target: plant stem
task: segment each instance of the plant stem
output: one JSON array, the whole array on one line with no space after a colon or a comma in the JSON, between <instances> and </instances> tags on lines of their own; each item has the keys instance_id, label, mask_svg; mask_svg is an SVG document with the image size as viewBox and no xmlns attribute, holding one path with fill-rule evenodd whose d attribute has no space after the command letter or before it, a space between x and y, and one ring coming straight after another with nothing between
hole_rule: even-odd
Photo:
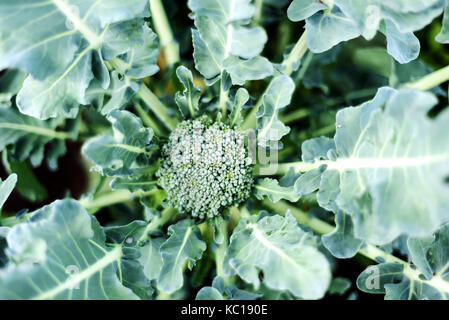
<instances>
[{"instance_id":1,"label":"plant stem","mask_svg":"<svg viewBox=\"0 0 449 320\"><path fill-rule=\"evenodd\" d=\"M321 165L327 165L329 161L325 161L307 162L301 162L303 161L296 162L277 164L271 164L267 166L262 166L256 165L253 171L255 175L261 175L261 169L265 169L262 171L271 172L276 172L271 175L280 175L284 174L288 172L291 167L296 171L302 172L306 172L317 168Z\"/></svg>"},{"instance_id":2,"label":"plant stem","mask_svg":"<svg viewBox=\"0 0 449 320\"><path fill-rule=\"evenodd\" d=\"M142 191L134 192L133 193L124 189L116 190L104 193L93 199L82 199L78 200L81 205L90 212L94 213L103 207L109 206L115 204L131 200L137 196L141 196L144 197L152 194L158 189L153 189L149 191L143 192Z\"/></svg>"},{"instance_id":3,"label":"plant stem","mask_svg":"<svg viewBox=\"0 0 449 320\"><path fill-rule=\"evenodd\" d=\"M62 132L53 130L46 128L28 125L23 124L9 123L0 123L0 128L9 129L26 132L32 133L32 134L44 136L55 139L64 140L72 138L73 133L67 132Z\"/></svg>"},{"instance_id":4,"label":"plant stem","mask_svg":"<svg viewBox=\"0 0 449 320\"><path fill-rule=\"evenodd\" d=\"M279 117L281 121L285 124L287 124L304 118L310 115L310 110L306 109L298 109L294 111L284 115L280 115Z\"/></svg>"},{"instance_id":5,"label":"plant stem","mask_svg":"<svg viewBox=\"0 0 449 320\"><path fill-rule=\"evenodd\" d=\"M283 69L283 73L286 75L290 76L292 74L293 70L293 65L302 59L302 58L307 51L307 34L305 30L295 45L292 50L288 55L286 59L282 62Z\"/></svg>"},{"instance_id":6,"label":"plant stem","mask_svg":"<svg viewBox=\"0 0 449 320\"><path fill-rule=\"evenodd\" d=\"M177 125L177 121L175 117L168 114L168 109L158 98L145 84L142 84L140 90L137 95L141 98L150 109L164 124L169 130L173 130Z\"/></svg>"},{"instance_id":7,"label":"plant stem","mask_svg":"<svg viewBox=\"0 0 449 320\"><path fill-rule=\"evenodd\" d=\"M94 214L102 208L111 205L132 200L134 197L139 196L144 197L152 194L158 189L155 189L145 192L140 191L132 193L130 191L122 189L124 190L115 190L110 192L104 193L93 199L82 199L78 200L81 206L82 206L92 214ZM29 218L35 211L30 212L19 218L15 216L7 217L0 219L1 226L8 226L10 227Z\"/></svg>"},{"instance_id":8,"label":"plant stem","mask_svg":"<svg viewBox=\"0 0 449 320\"><path fill-rule=\"evenodd\" d=\"M256 7L255 14L253 20L253 25L260 25L262 20L263 8L263 0L255 0L255 9Z\"/></svg>"},{"instance_id":9,"label":"plant stem","mask_svg":"<svg viewBox=\"0 0 449 320\"><path fill-rule=\"evenodd\" d=\"M158 124L154 121L142 107L139 102L135 102L134 106L136 111L143 122L147 127L151 127L157 136L162 136L164 135L162 130Z\"/></svg>"},{"instance_id":10,"label":"plant stem","mask_svg":"<svg viewBox=\"0 0 449 320\"><path fill-rule=\"evenodd\" d=\"M219 226L219 231L223 236L223 242L216 248L215 255L216 268L217 276L222 277L225 282L225 286L229 285L229 278L224 274L223 267L224 256L229 244L228 241L228 222L224 219ZM229 210L235 210L239 211L238 210L238 209L234 207Z\"/></svg>"},{"instance_id":11,"label":"plant stem","mask_svg":"<svg viewBox=\"0 0 449 320\"><path fill-rule=\"evenodd\" d=\"M367 244L364 248L358 251L358 253L373 261L379 261L379 258L388 263L400 263L403 267L403 272L405 276L413 280L427 284L444 292L449 293L449 284L438 275L434 276L431 280L422 280L420 277L420 273L419 269L413 270L408 262L402 260L382 250L375 246ZM265 198L263 204L278 214L283 215L289 210L291 214L295 217L297 221L310 227L314 231L320 234L326 234L334 230L335 227L317 218L308 216L308 214L284 201L280 201L275 204Z\"/></svg>"},{"instance_id":12,"label":"plant stem","mask_svg":"<svg viewBox=\"0 0 449 320\"><path fill-rule=\"evenodd\" d=\"M428 90L441 84L447 81L449 81L449 66L446 66L446 67L431 73L427 75L416 81L407 83L403 85L403 87L416 89L423 90Z\"/></svg>"},{"instance_id":13,"label":"plant stem","mask_svg":"<svg viewBox=\"0 0 449 320\"><path fill-rule=\"evenodd\" d=\"M283 73L289 77L293 71L293 64L302 59L307 50L307 42L306 44L307 34L305 30L295 45L292 50L286 58L281 64L284 69ZM242 125L242 130L248 130L254 128L256 125L256 113L258 109L263 103L263 97L266 91L261 95L259 99L250 112L246 117L245 121ZM269 87L274 80L273 78L267 88Z\"/></svg>"},{"instance_id":14,"label":"plant stem","mask_svg":"<svg viewBox=\"0 0 449 320\"><path fill-rule=\"evenodd\" d=\"M226 115L227 111L226 105L229 98L228 96L228 92L227 91L223 89L223 80L220 80L220 85L219 104L219 110L220 110L222 115L222 119L224 119ZM223 78L223 74L222 72L222 76Z\"/></svg>"},{"instance_id":15,"label":"plant stem","mask_svg":"<svg viewBox=\"0 0 449 320\"><path fill-rule=\"evenodd\" d=\"M158 34L160 40L160 44L167 62L168 66L172 66L180 61L179 46L173 36L171 28L161 0L150 0L150 8L153 24L157 34Z\"/></svg>"}]
</instances>

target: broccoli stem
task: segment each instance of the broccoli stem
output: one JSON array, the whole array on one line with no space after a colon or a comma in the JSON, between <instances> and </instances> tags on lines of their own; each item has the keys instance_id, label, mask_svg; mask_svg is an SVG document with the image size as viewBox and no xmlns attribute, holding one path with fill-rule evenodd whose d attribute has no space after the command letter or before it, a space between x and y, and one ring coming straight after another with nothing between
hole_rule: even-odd
<instances>
[{"instance_id":1,"label":"broccoli stem","mask_svg":"<svg viewBox=\"0 0 449 320\"><path fill-rule=\"evenodd\" d=\"M415 281L421 282L429 285L445 293L449 293L449 284L438 275L434 276L431 280L422 280L420 277L421 272L417 269L413 270L408 262L398 258L391 254L389 254L375 246L367 244L364 248L358 251L359 254L373 261L379 261L380 258L387 263L398 263L402 265L404 275ZM320 234L325 234L332 231L335 227L317 218L311 217L306 213L296 207L289 204L285 201L281 201L274 203L266 199L263 202L264 205L280 215L284 215L288 209L298 222L309 226L314 231Z\"/></svg>"},{"instance_id":2,"label":"broccoli stem","mask_svg":"<svg viewBox=\"0 0 449 320\"><path fill-rule=\"evenodd\" d=\"M180 61L179 46L174 37L166 14L161 0L150 0L150 8L153 24L157 34L158 34L160 40L160 44L167 62L168 66L172 66Z\"/></svg>"},{"instance_id":3,"label":"broccoli stem","mask_svg":"<svg viewBox=\"0 0 449 320\"><path fill-rule=\"evenodd\" d=\"M228 277L224 274L223 267L224 256L229 244L228 235L228 223L226 220L222 220L219 226L219 230L220 232L223 236L223 241L217 248L215 252L215 256L216 268L217 276L222 277L227 287L229 284L229 277ZM233 207L229 209L231 210L231 214L233 210L237 210L238 212L238 208Z\"/></svg>"},{"instance_id":4,"label":"broccoli stem","mask_svg":"<svg viewBox=\"0 0 449 320\"><path fill-rule=\"evenodd\" d=\"M228 94L228 93L223 87L223 81L221 78L220 82L220 86L219 103L219 110L220 110L222 115L222 119L224 119L226 115L227 111L226 104L229 99ZM222 78L223 76L223 71L221 76Z\"/></svg>"},{"instance_id":5,"label":"broccoli stem","mask_svg":"<svg viewBox=\"0 0 449 320\"><path fill-rule=\"evenodd\" d=\"M133 199L138 196L141 197L145 197L151 195L159 190L155 188L149 191L144 192L140 191L134 192L133 193L125 189L117 190L112 191L100 194L99 196L93 199L82 199L78 200L81 205L92 214L94 214L102 208L115 204L124 202L129 201ZM22 222L30 217L34 212L34 211L26 214L18 218L17 216L5 217L0 219L0 225L10 227Z\"/></svg>"},{"instance_id":6,"label":"broccoli stem","mask_svg":"<svg viewBox=\"0 0 449 320\"><path fill-rule=\"evenodd\" d=\"M428 90L441 84L447 81L449 81L449 66L447 66L443 68L429 74L416 81L407 83L408 84L403 85L403 87L422 90Z\"/></svg>"},{"instance_id":7,"label":"broccoli stem","mask_svg":"<svg viewBox=\"0 0 449 320\"><path fill-rule=\"evenodd\" d=\"M168 109L158 98L146 85L142 83L140 90L137 94L145 103L150 109L164 124L169 130L175 129L177 125L177 121L175 117L171 116L167 111Z\"/></svg>"},{"instance_id":8,"label":"broccoli stem","mask_svg":"<svg viewBox=\"0 0 449 320\"><path fill-rule=\"evenodd\" d=\"M293 71L293 64L302 59L302 58L307 51L307 44L306 42L307 38L307 34L305 30L295 45L292 50L286 58L281 64L284 69L283 73L289 77ZM259 99L245 119L244 123L242 125L242 130L248 130L254 128L256 125L256 113L258 109L263 103L263 97L266 91L260 96ZM269 87L274 80L273 78L267 88Z\"/></svg>"},{"instance_id":9,"label":"broccoli stem","mask_svg":"<svg viewBox=\"0 0 449 320\"><path fill-rule=\"evenodd\" d=\"M147 127L151 127L156 135L159 136L164 136L163 130L161 128L156 121L153 120L143 108L139 102L134 102L134 107L139 116L142 120L142 121Z\"/></svg>"},{"instance_id":10,"label":"broccoli stem","mask_svg":"<svg viewBox=\"0 0 449 320\"><path fill-rule=\"evenodd\" d=\"M255 14L253 20L253 25L260 25L262 21L263 11L263 0L255 0L255 9L256 7Z\"/></svg>"},{"instance_id":11,"label":"broccoli stem","mask_svg":"<svg viewBox=\"0 0 449 320\"><path fill-rule=\"evenodd\" d=\"M284 115L280 115L279 117L281 121L285 124L291 123L304 118L310 115L310 110L306 109L298 109L296 110Z\"/></svg>"}]
</instances>

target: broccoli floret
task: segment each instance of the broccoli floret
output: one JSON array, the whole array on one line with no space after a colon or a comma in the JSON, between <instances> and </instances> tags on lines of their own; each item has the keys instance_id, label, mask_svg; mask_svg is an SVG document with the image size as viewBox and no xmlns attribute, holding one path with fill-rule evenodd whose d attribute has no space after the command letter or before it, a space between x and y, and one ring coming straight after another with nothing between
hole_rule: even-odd
<instances>
[{"instance_id":1,"label":"broccoli floret","mask_svg":"<svg viewBox=\"0 0 449 320\"><path fill-rule=\"evenodd\" d=\"M249 197L253 182L251 162L247 155L243 134L234 130L222 123L213 123L206 115L198 119L183 121L170 135L168 141L162 149L163 162L158 172L159 182L168 194L168 204L184 213L188 213L198 219L211 218L221 214L224 209L237 204L245 200Z\"/></svg>"}]
</instances>

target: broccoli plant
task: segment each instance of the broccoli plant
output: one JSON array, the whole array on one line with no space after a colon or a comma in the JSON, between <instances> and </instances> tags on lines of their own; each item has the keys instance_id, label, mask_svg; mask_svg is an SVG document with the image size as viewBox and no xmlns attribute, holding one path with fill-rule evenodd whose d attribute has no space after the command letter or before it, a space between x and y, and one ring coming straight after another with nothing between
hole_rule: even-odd
<instances>
[{"instance_id":1,"label":"broccoli plant","mask_svg":"<svg viewBox=\"0 0 449 320\"><path fill-rule=\"evenodd\" d=\"M449 78L449 58L444 45L449 43L449 0L277 0L164 0L2 0L0 4L0 150L2 155L0 189L0 299L181 299L220 300L362 298L380 294L386 299L449 299L449 120L447 82Z\"/></svg>"}]
</instances>

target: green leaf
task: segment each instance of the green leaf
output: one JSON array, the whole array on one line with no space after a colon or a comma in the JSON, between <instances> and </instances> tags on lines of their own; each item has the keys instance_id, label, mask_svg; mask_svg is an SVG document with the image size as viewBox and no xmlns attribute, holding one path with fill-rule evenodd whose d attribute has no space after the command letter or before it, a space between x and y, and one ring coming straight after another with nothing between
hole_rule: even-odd
<instances>
[{"instance_id":1,"label":"green leaf","mask_svg":"<svg viewBox=\"0 0 449 320\"><path fill-rule=\"evenodd\" d=\"M315 14L306 20L306 25L305 27L308 33L307 40L307 47L314 53L321 53L330 49L341 42L353 39L359 36L360 34L354 22L346 17L336 6L329 14L321 12Z\"/></svg>"},{"instance_id":2,"label":"green leaf","mask_svg":"<svg viewBox=\"0 0 449 320\"><path fill-rule=\"evenodd\" d=\"M263 179L258 181L258 183L254 187L254 194L258 200L262 200L265 196L269 198L271 202L275 203L282 199L285 199L294 202L298 201L299 197L292 186L288 187L279 186L279 183L276 179L266 178Z\"/></svg>"},{"instance_id":3,"label":"green leaf","mask_svg":"<svg viewBox=\"0 0 449 320\"><path fill-rule=\"evenodd\" d=\"M19 70L15 69L9 69L4 71L4 72L0 77L0 105L2 104L11 105L10 101L13 96L17 94L22 86L27 74Z\"/></svg>"},{"instance_id":4,"label":"green leaf","mask_svg":"<svg viewBox=\"0 0 449 320\"><path fill-rule=\"evenodd\" d=\"M238 128L243 121L242 110L244 106L248 101L249 99L249 95L248 91L244 88L239 88L236 93L234 97L234 100L231 107L231 113L230 117L231 121L231 127L237 126Z\"/></svg>"},{"instance_id":5,"label":"green leaf","mask_svg":"<svg viewBox=\"0 0 449 320\"><path fill-rule=\"evenodd\" d=\"M120 262L121 269L119 269L117 274L120 278L124 286L129 288L138 296L142 299L151 299L153 293L153 289L150 282L151 279L147 278L142 262L143 250L138 244L138 240L145 230L147 223L139 220L135 220L128 224L123 226L118 226L108 227L104 229L107 238L107 242L123 247L123 255Z\"/></svg>"},{"instance_id":6,"label":"green leaf","mask_svg":"<svg viewBox=\"0 0 449 320\"><path fill-rule=\"evenodd\" d=\"M327 8L326 5L315 0L294 0L288 8L287 13L289 19L293 21L299 21L304 20L308 18L314 14L319 11Z\"/></svg>"},{"instance_id":7,"label":"green leaf","mask_svg":"<svg viewBox=\"0 0 449 320\"><path fill-rule=\"evenodd\" d=\"M323 52L344 41L348 41L361 35L366 39L371 40L379 30L386 35L388 52L400 63L406 63L418 57L420 47L417 38L412 34L431 23L433 19L442 13L446 4L445 0L392 1L388 0L337 0L319 3L311 0L295 0L291 4L287 12L289 18L293 21L306 20L307 42L309 49L315 53Z\"/></svg>"},{"instance_id":8,"label":"green leaf","mask_svg":"<svg viewBox=\"0 0 449 320\"><path fill-rule=\"evenodd\" d=\"M161 245L160 250L162 257L163 264L157 283L158 289L167 293L172 293L181 288L183 284L183 267L185 263L190 270L202 256L202 252L206 250L206 243L201 240L201 234L197 226L194 225L191 220L186 219L168 227L168 233L170 237Z\"/></svg>"},{"instance_id":9,"label":"green leaf","mask_svg":"<svg viewBox=\"0 0 449 320\"><path fill-rule=\"evenodd\" d=\"M273 74L273 67L267 59L259 56L267 40L267 36L263 28L257 27L247 27L248 21L254 14L254 7L246 0L233 0L229 1L217 0L210 1L198 0L190 0L188 4L193 13L196 29L192 30L194 53L195 67L206 79L208 86L219 80L224 71L229 72L233 84L243 85L246 80L262 79Z\"/></svg>"},{"instance_id":10,"label":"green leaf","mask_svg":"<svg viewBox=\"0 0 449 320\"><path fill-rule=\"evenodd\" d=\"M8 152L11 158L18 161L22 161L29 158L33 166L36 167L40 165L44 156L44 148L48 143L55 144L54 138L62 140L76 137L75 133L59 132L55 129L62 124L62 119L54 119L46 121L39 120L22 114L14 107L9 107L0 104L0 135L2 138L0 142L0 151L4 150L7 146L12 146L12 150ZM50 158L46 158L47 162L53 160ZM64 148L61 153L65 152Z\"/></svg>"},{"instance_id":11,"label":"green leaf","mask_svg":"<svg viewBox=\"0 0 449 320\"><path fill-rule=\"evenodd\" d=\"M94 169L104 175L112 176L131 175L140 167L146 167L149 163L139 163L139 157L145 157L147 150L153 136L152 128L144 128L141 120L131 113L127 111L120 111L116 110L109 113L108 120L112 123L113 135L106 135L95 137L87 141L83 146L82 153L94 163Z\"/></svg>"},{"instance_id":12,"label":"green leaf","mask_svg":"<svg viewBox=\"0 0 449 320\"><path fill-rule=\"evenodd\" d=\"M407 89L397 91L390 88L381 88L374 99L356 108L351 107L338 111L336 119L337 131L334 139L336 152L331 152L336 159L315 162L317 167L325 164L327 168L321 179L319 197L320 205L331 209L337 207L352 217L356 237L378 245L389 243L401 234L423 237L432 234L440 224L449 218L447 210L449 186L445 180L449 172L449 142L446 126L449 116L449 112L443 111L434 119L428 118L427 113L438 102L433 94Z\"/></svg>"},{"instance_id":13,"label":"green leaf","mask_svg":"<svg viewBox=\"0 0 449 320\"><path fill-rule=\"evenodd\" d=\"M10 161L9 164L11 172L15 173L18 177L16 188L20 195L26 199L32 202L42 202L49 196L46 189L37 178L35 174L28 163L25 161L15 162L17 161Z\"/></svg>"},{"instance_id":14,"label":"green leaf","mask_svg":"<svg viewBox=\"0 0 449 320\"><path fill-rule=\"evenodd\" d=\"M110 77L110 84L107 89L103 89L98 81L93 81L86 92L86 98L100 110L101 114L105 115L114 110L120 109L125 106L128 102L140 88L140 85L128 77L121 77L117 71L112 71ZM109 96L109 100L105 103L105 96Z\"/></svg>"},{"instance_id":15,"label":"green leaf","mask_svg":"<svg viewBox=\"0 0 449 320\"><path fill-rule=\"evenodd\" d=\"M151 176L145 175L136 175L136 177L132 176L133 177L118 177L113 180L110 185L111 189L115 190L126 189L132 192L142 191L146 192L151 190L157 187L157 181L151 179Z\"/></svg>"},{"instance_id":16,"label":"green leaf","mask_svg":"<svg viewBox=\"0 0 449 320\"><path fill-rule=\"evenodd\" d=\"M225 300L223 296L218 290L213 287L202 287L198 293L197 292L196 300Z\"/></svg>"},{"instance_id":17,"label":"green leaf","mask_svg":"<svg viewBox=\"0 0 449 320\"><path fill-rule=\"evenodd\" d=\"M166 238L160 237L150 237L146 242L144 246L140 248L141 255L139 259L144 268L144 273L146 277L150 280L158 280L159 276L162 269L163 262L162 257L160 250L161 246L164 242Z\"/></svg>"},{"instance_id":18,"label":"green leaf","mask_svg":"<svg viewBox=\"0 0 449 320\"><path fill-rule=\"evenodd\" d=\"M346 214L340 210L337 210L335 217L335 223L336 227L332 232L322 236L322 242L325 247L330 251L332 255L340 259L352 258L359 250L363 243L363 241L354 237L354 228L353 223L350 216Z\"/></svg>"},{"instance_id":19,"label":"green leaf","mask_svg":"<svg viewBox=\"0 0 449 320\"><path fill-rule=\"evenodd\" d=\"M435 39L439 42L442 43L449 43L449 7L446 7L445 12L444 10L444 15L443 19L442 28L440 32L436 37Z\"/></svg>"},{"instance_id":20,"label":"green leaf","mask_svg":"<svg viewBox=\"0 0 449 320\"><path fill-rule=\"evenodd\" d=\"M335 277L337 278L332 279L332 281L328 291L329 294L344 295L351 286L351 282L349 279L340 277Z\"/></svg>"},{"instance_id":21,"label":"green leaf","mask_svg":"<svg viewBox=\"0 0 449 320\"><path fill-rule=\"evenodd\" d=\"M17 182L17 175L15 174L10 174L7 179L3 181L2 182L0 178L0 213L2 207L9 196L13 190Z\"/></svg>"},{"instance_id":22,"label":"green leaf","mask_svg":"<svg viewBox=\"0 0 449 320\"><path fill-rule=\"evenodd\" d=\"M410 259L413 264L385 263L370 267L361 274L357 280L357 286L362 290L366 292L386 294L384 299L393 300L409 300L414 299L425 300L445 300L449 299L449 254L447 249L449 245L449 225L445 224L432 237L424 238L409 238L407 244L410 254Z\"/></svg>"},{"instance_id":23,"label":"green leaf","mask_svg":"<svg viewBox=\"0 0 449 320\"><path fill-rule=\"evenodd\" d=\"M59 200L35 212L28 223L23 223L12 228L7 237L8 245L7 251L10 262L0 271L0 298L5 299L137 299L136 295L121 283L117 274L123 254L121 246L109 247L105 246L105 234L95 218L91 216L74 200Z\"/></svg>"},{"instance_id":24,"label":"green leaf","mask_svg":"<svg viewBox=\"0 0 449 320\"><path fill-rule=\"evenodd\" d=\"M246 60L241 59L234 56L230 56L223 61L223 65L226 70L230 75L231 79L233 85L244 85L245 81L250 80L258 80L263 79L273 74L273 67L269 60L263 57L257 56L250 59Z\"/></svg>"},{"instance_id":25,"label":"green leaf","mask_svg":"<svg viewBox=\"0 0 449 320\"><path fill-rule=\"evenodd\" d=\"M75 56L75 59L63 75L53 74L46 77L45 80L37 80L30 76L25 81L22 88L17 96L17 105L21 113L43 120L60 116L68 118L75 118L78 113L80 105L89 103L85 97L85 92L90 82L94 77L90 69L92 61L91 55L89 51L85 50Z\"/></svg>"},{"instance_id":26,"label":"green leaf","mask_svg":"<svg viewBox=\"0 0 449 320\"><path fill-rule=\"evenodd\" d=\"M195 86L193 80L192 72L188 69L183 66L177 67L176 73L179 80L183 85L185 89L183 93L177 92L175 96L175 100L178 107L184 118L191 117L193 118L199 109L199 100L201 96L201 89Z\"/></svg>"},{"instance_id":27,"label":"green leaf","mask_svg":"<svg viewBox=\"0 0 449 320\"><path fill-rule=\"evenodd\" d=\"M242 219L232 235L230 244L226 252L224 263L224 270L227 275L237 274L246 282L250 283L257 289L260 285L259 272L263 272L263 283L271 289L280 290L288 290L297 297L307 299L318 299L323 297L329 285L331 276L329 264L323 254L319 252L311 235L303 231L288 212L285 217L277 215L273 216L253 216L248 220Z\"/></svg>"},{"instance_id":28,"label":"green leaf","mask_svg":"<svg viewBox=\"0 0 449 320\"><path fill-rule=\"evenodd\" d=\"M103 1L87 0L53 0L49 1L43 0L32 1L28 0L6 0L0 6L0 29L3 35L0 41L0 69L9 68L18 68L30 74L18 95L17 104L22 113L42 119L54 118L60 115L73 118L77 115L79 106L87 103L85 92L92 79L99 77L104 87L107 87L109 75L100 49L112 38L104 36L110 25L140 17L149 4L144 0L133 0L125 2L117 0ZM136 69L146 68L156 59L153 57L139 62ZM141 32L141 39L152 31ZM142 58L144 49L140 49L139 53ZM154 49L155 44L151 43L150 47ZM150 38L155 40L154 33ZM146 51L148 46L144 45Z\"/></svg>"},{"instance_id":29,"label":"green leaf","mask_svg":"<svg viewBox=\"0 0 449 320\"><path fill-rule=\"evenodd\" d=\"M287 127L278 119L278 111L290 104L291 99L295 86L293 80L287 76L283 75L275 78L270 84L263 97L263 103L259 108L256 115L257 119L257 137L259 146L265 147L270 146L270 142L279 140L291 130Z\"/></svg>"}]
</instances>

